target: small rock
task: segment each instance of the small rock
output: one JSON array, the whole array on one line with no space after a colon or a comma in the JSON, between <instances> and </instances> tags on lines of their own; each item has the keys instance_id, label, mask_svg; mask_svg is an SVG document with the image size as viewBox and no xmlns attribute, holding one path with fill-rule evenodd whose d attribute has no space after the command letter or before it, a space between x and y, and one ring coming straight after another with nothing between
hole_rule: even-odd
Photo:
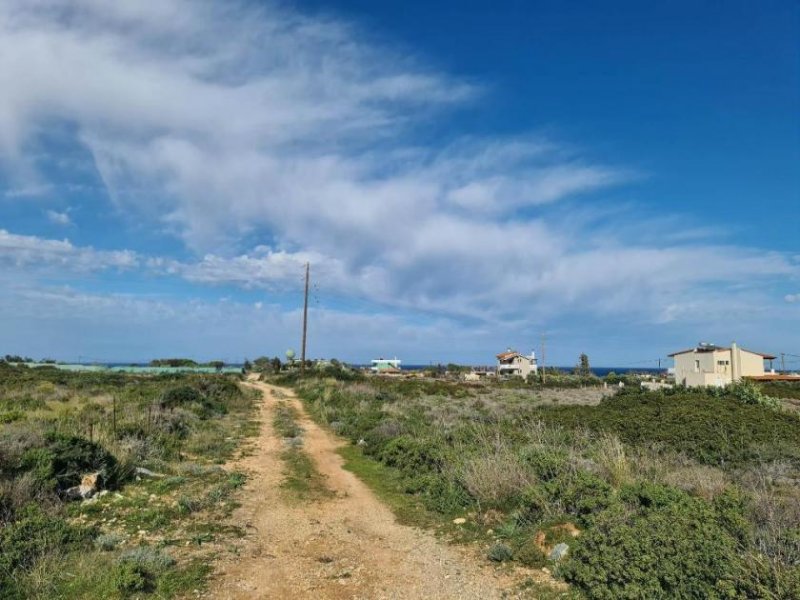
<instances>
[{"instance_id":1,"label":"small rock","mask_svg":"<svg viewBox=\"0 0 800 600\"><path fill-rule=\"evenodd\" d=\"M541 570L542 572L546 574L550 574L551 570L546 567L542 567Z\"/></svg>"},{"instance_id":2,"label":"small rock","mask_svg":"<svg viewBox=\"0 0 800 600\"><path fill-rule=\"evenodd\" d=\"M156 473L146 468L142 467L135 467L135 474L138 476L142 476L156 478L162 478L166 476L164 474Z\"/></svg>"},{"instance_id":3,"label":"small rock","mask_svg":"<svg viewBox=\"0 0 800 600\"><path fill-rule=\"evenodd\" d=\"M80 485L72 487L66 490L66 497L69 499L79 499L86 500L95 495L100 484L101 474L97 472L95 473L91 473L83 476Z\"/></svg>"},{"instance_id":4,"label":"small rock","mask_svg":"<svg viewBox=\"0 0 800 600\"><path fill-rule=\"evenodd\" d=\"M550 559L556 561L560 560L568 554L569 546L565 543L559 543L554 547L549 556Z\"/></svg>"},{"instance_id":5,"label":"small rock","mask_svg":"<svg viewBox=\"0 0 800 600\"><path fill-rule=\"evenodd\" d=\"M466 518L460 517L458 518L457 518L452 521L454 524L461 525L466 523Z\"/></svg>"}]
</instances>

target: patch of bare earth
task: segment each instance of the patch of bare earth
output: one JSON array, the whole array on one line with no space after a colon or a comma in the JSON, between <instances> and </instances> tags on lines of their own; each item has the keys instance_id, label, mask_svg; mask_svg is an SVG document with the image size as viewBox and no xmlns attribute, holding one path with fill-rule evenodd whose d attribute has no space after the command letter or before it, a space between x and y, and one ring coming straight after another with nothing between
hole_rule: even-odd
<instances>
[{"instance_id":1,"label":"patch of bare earth","mask_svg":"<svg viewBox=\"0 0 800 600\"><path fill-rule=\"evenodd\" d=\"M507 598L516 596L514 590L523 578L533 576L541 580L542 573L504 571L491 565L471 547L452 546L423 530L398 524L390 510L382 504L366 485L343 467L343 461L336 451L342 442L310 420L298 400L290 390L253 382L263 392L264 400L261 409L262 430L253 452L233 465L251 475L241 496L242 506L234 514L235 524L246 528L247 534L238 557L221 559L209 592L210 597L231 599L250 598L350 598L356 599L409 598ZM278 401L289 402L298 411L298 421L305 431L304 448L334 494L329 498L314 502L301 502L290 497L282 487L284 467L280 457L284 444L272 430L272 415Z\"/></svg>"}]
</instances>

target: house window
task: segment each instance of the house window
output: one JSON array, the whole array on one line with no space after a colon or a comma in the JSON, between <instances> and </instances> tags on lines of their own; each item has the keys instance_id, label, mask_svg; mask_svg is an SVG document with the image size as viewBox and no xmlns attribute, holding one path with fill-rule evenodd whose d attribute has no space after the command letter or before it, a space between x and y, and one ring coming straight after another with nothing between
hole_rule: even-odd
<instances>
[{"instance_id":1,"label":"house window","mask_svg":"<svg viewBox=\"0 0 800 600\"><path fill-rule=\"evenodd\" d=\"M695 360L694 363L694 370L695 372L699 372L700 368L700 360Z\"/></svg>"}]
</instances>

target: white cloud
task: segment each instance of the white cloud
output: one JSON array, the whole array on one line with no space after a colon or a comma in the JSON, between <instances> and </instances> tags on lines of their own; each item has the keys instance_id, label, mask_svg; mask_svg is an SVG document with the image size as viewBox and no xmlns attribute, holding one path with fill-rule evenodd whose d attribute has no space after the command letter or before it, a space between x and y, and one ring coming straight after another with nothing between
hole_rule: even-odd
<instances>
[{"instance_id":1,"label":"white cloud","mask_svg":"<svg viewBox=\"0 0 800 600\"><path fill-rule=\"evenodd\" d=\"M90 247L77 247L66 239L60 241L33 236L19 235L0 229L0 264L15 267L31 267L46 268L57 267L60 272L76 273L114 268L119 269L129 269L138 266L139 260L134 252L127 250L115 250L111 251L97 250Z\"/></svg>"},{"instance_id":2,"label":"white cloud","mask_svg":"<svg viewBox=\"0 0 800 600\"><path fill-rule=\"evenodd\" d=\"M53 187L51 184L34 184L36 183L19 187L6 189L3 194L7 198L12 199L37 197L45 195L52 191Z\"/></svg>"},{"instance_id":3,"label":"white cloud","mask_svg":"<svg viewBox=\"0 0 800 600\"><path fill-rule=\"evenodd\" d=\"M636 170L597 162L579 149L537 136L479 139L468 137L421 145L415 134L433 120L491 92L436 71L392 48L369 43L357 28L332 18L307 17L287 8L219 0L142 2L135 0L4 0L0 8L0 160L8 172L25 173L43 127L50 122L67 122L88 151L116 205L148 222L164 223L200 257L191 261L74 247L71 243L0 233L1 259L9 263L76 265L78 269L137 266L197 283L279 290L298 285L303 262L311 261L316 279L333 291L390 306L497 321L542 319L570 311L636 316L666 322L690 315L685 299L728 294L748 298L753 288L798 275L798 265L782 255L654 233L638 220L618 218L619 228L581 224L582 211L570 204L566 219L546 211L545 206L642 177ZM270 242L253 250L245 240Z\"/></svg>"},{"instance_id":4,"label":"white cloud","mask_svg":"<svg viewBox=\"0 0 800 600\"><path fill-rule=\"evenodd\" d=\"M72 222L68 212L59 212L50 209L46 211L46 215L49 221L54 224L64 226L72 225Z\"/></svg>"},{"instance_id":5,"label":"white cloud","mask_svg":"<svg viewBox=\"0 0 800 600\"><path fill-rule=\"evenodd\" d=\"M796 294L786 294L784 298L785 302L789 303L800 302L800 293Z\"/></svg>"}]
</instances>

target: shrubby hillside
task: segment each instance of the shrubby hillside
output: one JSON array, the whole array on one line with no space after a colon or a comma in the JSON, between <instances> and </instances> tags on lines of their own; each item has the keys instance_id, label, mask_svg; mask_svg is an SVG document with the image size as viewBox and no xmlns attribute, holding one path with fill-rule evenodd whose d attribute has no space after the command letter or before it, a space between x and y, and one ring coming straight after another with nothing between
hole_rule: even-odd
<instances>
[{"instance_id":1,"label":"shrubby hillside","mask_svg":"<svg viewBox=\"0 0 800 600\"><path fill-rule=\"evenodd\" d=\"M151 594L163 599L199 587L210 567L202 557L201 544L238 533L219 530L214 524L232 509L231 493L244 482L243 474L227 472L218 465L229 457L243 437L254 430L251 423L253 396L241 390L235 379L214 375L141 376L109 373L72 373L48 367L31 369L0 364L0 598L119 598Z\"/></svg>"},{"instance_id":2,"label":"shrubby hillside","mask_svg":"<svg viewBox=\"0 0 800 600\"><path fill-rule=\"evenodd\" d=\"M438 518L438 523L464 522L449 532L463 539L482 542L490 559L551 568L581 596L600 599L639 598L800 598L800 420L749 388L722 393L682 390L657 393L628 388L589 407L574 402L566 406L534 389L470 386L439 381L366 380L351 383L316 377L293 382L316 418L353 442L353 452L382 467L378 487L388 487ZM559 561L550 560L560 542L568 549Z\"/></svg>"}]
</instances>

